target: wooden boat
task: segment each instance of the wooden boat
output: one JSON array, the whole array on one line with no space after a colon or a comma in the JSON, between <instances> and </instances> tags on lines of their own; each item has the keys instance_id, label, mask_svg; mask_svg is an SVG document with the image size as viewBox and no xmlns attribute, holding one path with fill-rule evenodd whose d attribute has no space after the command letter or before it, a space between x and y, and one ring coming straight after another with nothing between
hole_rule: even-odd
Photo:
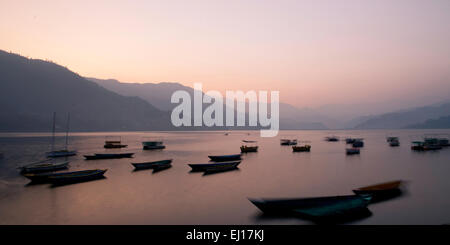
<instances>
[{"instance_id":1,"label":"wooden boat","mask_svg":"<svg viewBox=\"0 0 450 245\"><path fill-rule=\"evenodd\" d=\"M364 143L362 139L354 139L356 140L352 143L352 147L356 148L360 147L364 147Z\"/></svg>"},{"instance_id":2,"label":"wooden boat","mask_svg":"<svg viewBox=\"0 0 450 245\"><path fill-rule=\"evenodd\" d=\"M107 136L105 140L104 147L105 148L109 149L116 148L124 148L128 146L121 143L121 137L119 136Z\"/></svg>"},{"instance_id":3,"label":"wooden boat","mask_svg":"<svg viewBox=\"0 0 450 245\"><path fill-rule=\"evenodd\" d=\"M135 154L133 153L118 153L100 154L97 153L93 155L84 155L84 156L86 159L87 160L107 159L111 159L126 158L130 158Z\"/></svg>"},{"instance_id":4,"label":"wooden boat","mask_svg":"<svg viewBox=\"0 0 450 245\"><path fill-rule=\"evenodd\" d=\"M340 139L336 136L329 136L325 138L325 141L332 142L338 142L339 140Z\"/></svg>"},{"instance_id":5,"label":"wooden boat","mask_svg":"<svg viewBox=\"0 0 450 245\"><path fill-rule=\"evenodd\" d=\"M204 170L204 175L208 175L218 173L230 171L236 170L238 169L237 165L227 165L217 166L209 168L206 168L205 172Z\"/></svg>"},{"instance_id":6,"label":"wooden boat","mask_svg":"<svg viewBox=\"0 0 450 245\"><path fill-rule=\"evenodd\" d=\"M193 172L206 171L211 171L214 169L234 168L235 168L242 162L240 161L233 161L231 162L212 163L200 164L188 164L192 169Z\"/></svg>"},{"instance_id":7,"label":"wooden boat","mask_svg":"<svg viewBox=\"0 0 450 245\"><path fill-rule=\"evenodd\" d=\"M281 139L280 141L280 145L297 145L297 143L298 143L296 139L291 139L293 140L289 139Z\"/></svg>"},{"instance_id":8,"label":"wooden boat","mask_svg":"<svg viewBox=\"0 0 450 245\"><path fill-rule=\"evenodd\" d=\"M143 143L142 141L143 149L145 150L149 150L162 149L166 148L163 144L163 142L161 141L144 141Z\"/></svg>"},{"instance_id":9,"label":"wooden boat","mask_svg":"<svg viewBox=\"0 0 450 245\"><path fill-rule=\"evenodd\" d=\"M346 143L347 144L352 144L357 140L354 138L347 138L345 139Z\"/></svg>"},{"instance_id":10,"label":"wooden boat","mask_svg":"<svg viewBox=\"0 0 450 245\"><path fill-rule=\"evenodd\" d=\"M400 180L394 180L396 181L391 181L383 183L367 186L363 187L353 190L354 193L359 195L363 195L368 194L372 196L372 202L382 201L385 200L393 198L401 195L403 193L402 192L401 188L404 183L404 181Z\"/></svg>"},{"instance_id":11,"label":"wooden boat","mask_svg":"<svg viewBox=\"0 0 450 245\"><path fill-rule=\"evenodd\" d=\"M357 148L347 148L346 150L346 154L349 155L351 155L360 154L360 150Z\"/></svg>"},{"instance_id":12,"label":"wooden boat","mask_svg":"<svg viewBox=\"0 0 450 245\"><path fill-rule=\"evenodd\" d=\"M244 145L240 147L241 151L241 153L257 152L258 150L258 146L250 146Z\"/></svg>"},{"instance_id":13,"label":"wooden boat","mask_svg":"<svg viewBox=\"0 0 450 245\"><path fill-rule=\"evenodd\" d=\"M392 147L396 147L400 146L400 142L397 140L391 140L390 142L389 140L389 145Z\"/></svg>"},{"instance_id":14,"label":"wooden boat","mask_svg":"<svg viewBox=\"0 0 450 245\"><path fill-rule=\"evenodd\" d=\"M411 149L415 151L422 151L439 150L443 147L437 144L431 144L430 142L420 141L413 141L412 144Z\"/></svg>"},{"instance_id":15,"label":"wooden boat","mask_svg":"<svg viewBox=\"0 0 450 245\"><path fill-rule=\"evenodd\" d=\"M307 216L319 218L320 217L330 217L340 215L345 215L359 210L366 209L371 199L371 195L350 195L346 196L317 197L309 198L285 199L264 199L260 200L252 199L248 199L263 212L269 214L283 214Z\"/></svg>"},{"instance_id":16,"label":"wooden boat","mask_svg":"<svg viewBox=\"0 0 450 245\"><path fill-rule=\"evenodd\" d=\"M394 180L396 181L391 181L383 183L368 186L359 188L352 191L356 194L369 194L374 195L374 194L386 192L399 189L400 187L404 182L401 180Z\"/></svg>"},{"instance_id":17,"label":"wooden boat","mask_svg":"<svg viewBox=\"0 0 450 245\"><path fill-rule=\"evenodd\" d=\"M311 146L309 145L306 145L302 146L295 146L291 147L293 148L293 152L310 152Z\"/></svg>"},{"instance_id":18,"label":"wooden boat","mask_svg":"<svg viewBox=\"0 0 450 245\"><path fill-rule=\"evenodd\" d=\"M97 179L102 178L107 169L96 169L94 170L88 170L78 171L63 173L57 175L53 175L48 177L48 182L49 182L56 185L74 183L88 181Z\"/></svg>"},{"instance_id":19,"label":"wooden boat","mask_svg":"<svg viewBox=\"0 0 450 245\"><path fill-rule=\"evenodd\" d=\"M131 163L135 168L136 170L149 169L153 169L162 166L170 165L172 161L172 159L167 159L169 160L164 160L148 162L136 163Z\"/></svg>"},{"instance_id":20,"label":"wooden boat","mask_svg":"<svg viewBox=\"0 0 450 245\"><path fill-rule=\"evenodd\" d=\"M388 143L392 141L397 141L400 139L398 137L390 136L391 137L387 137L386 140Z\"/></svg>"},{"instance_id":21,"label":"wooden boat","mask_svg":"<svg viewBox=\"0 0 450 245\"><path fill-rule=\"evenodd\" d=\"M218 162L229 161L241 160L241 154L234 154L232 155L222 155L208 156L211 160L212 161Z\"/></svg>"},{"instance_id":22,"label":"wooden boat","mask_svg":"<svg viewBox=\"0 0 450 245\"><path fill-rule=\"evenodd\" d=\"M77 151L72 151L68 150L68 138L69 130L70 114L68 114L67 123L67 127L65 139L65 148L61 150L54 150L55 140L55 126L56 118L56 114L54 111L53 116L53 121L52 136L51 151L46 153L46 155L49 159L50 158L67 157L76 155L77 153Z\"/></svg>"},{"instance_id":23,"label":"wooden boat","mask_svg":"<svg viewBox=\"0 0 450 245\"><path fill-rule=\"evenodd\" d=\"M153 169L153 173L156 173L170 168L173 166L170 164L166 164L164 165L159 165L154 167Z\"/></svg>"},{"instance_id":24,"label":"wooden boat","mask_svg":"<svg viewBox=\"0 0 450 245\"><path fill-rule=\"evenodd\" d=\"M21 171L21 173L38 173L55 171L65 169L67 169L69 164L69 161L64 161L66 162L54 163L46 162L42 163L38 163L20 167Z\"/></svg>"}]
</instances>

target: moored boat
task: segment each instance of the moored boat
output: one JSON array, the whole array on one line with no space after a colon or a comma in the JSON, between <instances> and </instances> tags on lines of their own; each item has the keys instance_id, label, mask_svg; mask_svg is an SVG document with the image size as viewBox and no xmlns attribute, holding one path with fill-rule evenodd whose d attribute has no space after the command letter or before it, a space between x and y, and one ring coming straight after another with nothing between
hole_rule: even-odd
<instances>
[{"instance_id":1,"label":"moored boat","mask_svg":"<svg viewBox=\"0 0 450 245\"><path fill-rule=\"evenodd\" d=\"M281 139L280 141L280 145L297 145L298 142L297 139Z\"/></svg>"},{"instance_id":2,"label":"moored boat","mask_svg":"<svg viewBox=\"0 0 450 245\"><path fill-rule=\"evenodd\" d=\"M264 199L260 200L252 199L248 199L263 212L269 214L273 214L298 215L316 218L330 217L350 214L356 211L367 210L367 206L371 199L371 195L350 195L346 196L341 196L319 197L307 198L285 199Z\"/></svg>"},{"instance_id":3,"label":"moored boat","mask_svg":"<svg viewBox=\"0 0 450 245\"><path fill-rule=\"evenodd\" d=\"M70 118L70 114L68 114L67 123L67 128L65 138L65 148L61 150L54 150L55 142L55 130L56 116L56 112L54 112L53 115L53 123L52 134L51 151L46 153L46 157L51 158L66 157L73 156L77 154L77 151L74 151L68 150L69 126Z\"/></svg>"},{"instance_id":4,"label":"moored boat","mask_svg":"<svg viewBox=\"0 0 450 245\"><path fill-rule=\"evenodd\" d=\"M93 155L84 155L84 156L86 159L87 160L107 159L111 159L126 158L130 158L135 154L133 153L117 153L101 154L97 153Z\"/></svg>"},{"instance_id":5,"label":"moored boat","mask_svg":"<svg viewBox=\"0 0 450 245\"><path fill-rule=\"evenodd\" d=\"M69 160L64 162L57 163L45 162L32 164L21 167L20 166L21 172L22 173L38 173L55 171L65 169L67 169L69 164Z\"/></svg>"},{"instance_id":6,"label":"moored boat","mask_svg":"<svg viewBox=\"0 0 450 245\"><path fill-rule=\"evenodd\" d=\"M292 148L294 153L295 152L310 152L311 146L309 145L305 145L301 146L293 146Z\"/></svg>"},{"instance_id":7,"label":"moored boat","mask_svg":"<svg viewBox=\"0 0 450 245\"><path fill-rule=\"evenodd\" d=\"M214 169L235 168L242 162L240 161L233 161L229 162L214 163L196 164L188 164L192 169L193 172L206 171L211 171Z\"/></svg>"},{"instance_id":8,"label":"moored boat","mask_svg":"<svg viewBox=\"0 0 450 245\"><path fill-rule=\"evenodd\" d=\"M332 142L338 142L339 141L339 137L335 136L327 136L329 137L325 137L325 141Z\"/></svg>"},{"instance_id":9,"label":"moored boat","mask_svg":"<svg viewBox=\"0 0 450 245\"><path fill-rule=\"evenodd\" d=\"M360 149L356 148L346 148L346 153L347 155L351 155L360 154Z\"/></svg>"},{"instance_id":10,"label":"moored boat","mask_svg":"<svg viewBox=\"0 0 450 245\"><path fill-rule=\"evenodd\" d=\"M257 141L243 140L241 141L244 143L246 143L240 147L241 153L245 153L256 152L258 151Z\"/></svg>"},{"instance_id":11,"label":"moored boat","mask_svg":"<svg viewBox=\"0 0 450 245\"><path fill-rule=\"evenodd\" d=\"M81 182L93 180L97 179L102 178L104 177L104 173L108 170L106 169L97 169L93 170L88 170L69 172L63 173L56 175L52 175L47 178L49 182L55 185L66 184Z\"/></svg>"},{"instance_id":12,"label":"moored boat","mask_svg":"<svg viewBox=\"0 0 450 245\"><path fill-rule=\"evenodd\" d=\"M241 160L241 154L234 154L232 155L216 155L208 156L211 160L212 161L217 162L230 161Z\"/></svg>"},{"instance_id":13,"label":"moored boat","mask_svg":"<svg viewBox=\"0 0 450 245\"><path fill-rule=\"evenodd\" d=\"M151 169L158 168L158 167L170 165L172 161L172 159L167 159L169 160L162 160L149 162L135 163L131 163L135 168L137 170L147 169Z\"/></svg>"},{"instance_id":14,"label":"moored boat","mask_svg":"<svg viewBox=\"0 0 450 245\"><path fill-rule=\"evenodd\" d=\"M142 141L143 149L145 150L149 150L162 149L166 148L163 143L162 141L144 141L143 143Z\"/></svg>"},{"instance_id":15,"label":"moored boat","mask_svg":"<svg viewBox=\"0 0 450 245\"><path fill-rule=\"evenodd\" d=\"M245 153L256 152L258 151L258 146L250 146L244 145L240 147L241 151L241 153Z\"/></svg>"},{"instance_id":16,"label":"moored boat","mask_svg":"<svg viewBox=\"0 0 450 245\"><path fill-rule=\"evenodd\" d=\"M110 149L119 148L124 148L128 146L129 145L122 144L121 141L121 137L116 137L110 136L105 139L104 148Z\"/></svg>"},{"instance_id":17,"label":"moored boat","mask_svg":"<svg viewBox=\"0 0 450 245\"><path fill-rule=\"evenodd\" d=\"M392 147L396 147L400 146L400 143L398 139L397 140L393 140L389 141L389 145Z\"/></svg>"},{"instance_id":18,"label":"moored boat","mask_svg":"<svg viewBox=\"0 0 450 245\"><path fill-rule=\"evenodd\" d=\"M364 147L364 143L362 139L354 139L356 140L352 143L352 147L356 148L360 147Z\"/></svg>"},{"instance_id":19,"label":"moored boat","mask_svg":"<svg viewBox=\"0 0 450 245\"><path fill-rule=\"evenodd\" d=\"M354 138L347 138L345 139L346 143L347 144L352 144L357 140Z\"/></svg>"}]
</instances>

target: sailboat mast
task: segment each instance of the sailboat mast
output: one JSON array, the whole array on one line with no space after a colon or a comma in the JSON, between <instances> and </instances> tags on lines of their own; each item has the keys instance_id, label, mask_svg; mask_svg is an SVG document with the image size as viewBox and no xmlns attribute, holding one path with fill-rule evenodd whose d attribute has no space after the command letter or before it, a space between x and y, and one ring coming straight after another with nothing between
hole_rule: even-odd
<instances>
[{"instance_id":1,"label":"sailboat mast","mask_svg":"<svg viewBox=\"0 0 450 245\"><path fill-rule=\"evenodd\" d=\"M66 136L65 143L65 149L67 152L68 148L68 138L70 118L70 113L68 113L67 122Z\"/></svg>"},{"instance_id":2,"label":"sailboat mast","mask_svg":"<svg viewBox=\"0 0 450 245\"><path fill-rule=\"evenodd\" d=\"M55 139L55 126L56 116L56 112L53 112L53 119L52 134L51 150L52 153L54 151Z\"/></svg>"}]
</instances>

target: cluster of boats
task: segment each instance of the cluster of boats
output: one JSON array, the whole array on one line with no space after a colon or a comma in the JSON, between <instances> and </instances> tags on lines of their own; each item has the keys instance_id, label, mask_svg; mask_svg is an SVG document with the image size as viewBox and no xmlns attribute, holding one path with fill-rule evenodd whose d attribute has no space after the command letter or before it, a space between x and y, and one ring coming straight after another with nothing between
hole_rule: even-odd
<instances>
[{"instance_id":1,"label":"cluster of boats","mask_svg":"<svg viewBox=\"0 0 450 245\"><path fill-rule=\"evenodd\" d=\"M404 181L398 180L388 182L359 188L353 190L354 195L318 197L308 198L262 199L249 199L249 201L262 211L266 215L272 215L293 216L308 219L317 222L341 222L370 216L371 213L367 206L371 203L378 202L390 199L401 195Z\"/></svg>"},{"instance_id":2,"label":"cluster of boats","mask_svg":"<svg viewBox=\"0 0 450 245\"><path fill-rule=\"evenodd\" d=\"M449 141L447 138L439 138L427 137L422 141L413 141L412 144L411 149L415 151L422 151L439 150L445 147L446 147L450 146Z\"/></svg>"}]
</instances>

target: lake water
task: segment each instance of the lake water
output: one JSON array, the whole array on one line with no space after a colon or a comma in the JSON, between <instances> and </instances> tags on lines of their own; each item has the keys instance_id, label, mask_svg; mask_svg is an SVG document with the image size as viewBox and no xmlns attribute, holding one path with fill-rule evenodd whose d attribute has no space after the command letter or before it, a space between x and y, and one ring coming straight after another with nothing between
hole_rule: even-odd
<instances>
[{"instance_id":1,"label":"lake water","mask_svg":"<svg viewBox=\"0 0 450 245\"><path fill-rule=\"evenodd\" d=\"M20 175L15 167L41 159L49 147L50 138L48 134L0 134L0 151L5 155L0 161L0 224L312 224L308 221L295 218L267 218L246 198L273 197L307 197L352 194L351 190L358 187L396 179L408 180L407 191L402 197L368 206L373 215L351 224L442 224L450 222L450 148L432 152L414 152L410 150L410 142L428 134L449 135L450 130L400 130L394 131L370 130L366 131L281 131L277 138L259 138L259 131L231 131L227 137L223 132L157 132L87 133L72 133L70 139L70 148L78 150L78 155L70 158L70 170L107 168L106 179L58 187L47 185L25 185L30 181ZM258 140L259 152L244 155L239 170L204 176L200 173L190 173L189 163L203 163L208 161L207 155L238 153L242 139ZM345 156L345 141L335 142L325 142L324 137L329 135L364 138L365 144L360 155ZM134 172L130 162L150 161L173 158L172 168L153 174L151 170ZM135 152L135 159L121 159L85 161L82 155L101 152ZM310 153L293 153L291 147L279 145L279 140L286 137L308 141L312 148ZM142 151L141 142L145 136L162 138L167 146L166 150ZM123 144L128 144L129 148L105 150L103 144L106 136L121 135ZM401 147L390 148L385 138L389 135L400 136ZM64 139L62 135L56 138L59 144L63 144Z\"/></svg>"}]
</instances>

